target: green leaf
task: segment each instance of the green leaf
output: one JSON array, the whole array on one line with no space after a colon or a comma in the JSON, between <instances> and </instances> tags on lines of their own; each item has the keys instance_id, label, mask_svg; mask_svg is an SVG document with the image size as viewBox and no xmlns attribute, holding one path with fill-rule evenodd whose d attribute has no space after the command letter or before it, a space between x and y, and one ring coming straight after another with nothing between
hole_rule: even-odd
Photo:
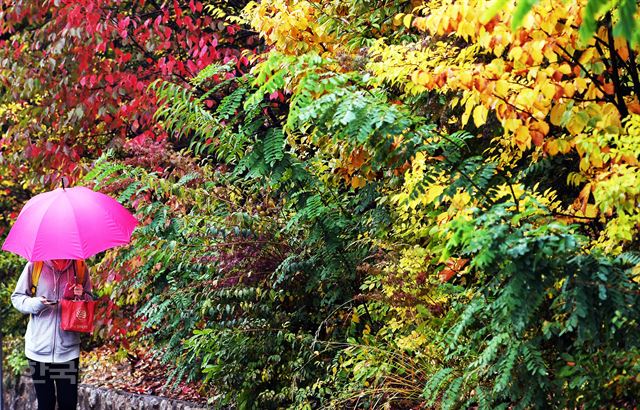
<instances>
[{"instance_id":1,"label":"green leaf","mask_svg":"<svg viewBox=\"0 0 640 410\"><path fill-rule=\"evenodd\" d=\"M278 128L277 129L271 128L273 129L269 129L265 138L264 149L265 163L266 161L269 165L273 165L277 161L281 160L284 155L284 134L282 129Z\"/></svg>"},{"instance_id":2,"label":"green leaf","mask_svg":"<svg viewBox=\"0 0 640 410\"><path fill-rule=\"evenodd\" d=\"M522 24L525 17L529 12L536 3L537 5L537 0L521 0L517 5L512 18L512 29L515 30L519 28Z\"/></svg>"},{"instance_id":3,"label":"green leaf","mask_svg":"<svg viewBox=\"0 0 640 410\"><path fill-rule=\"evenodd\" d=\"M611 9L611 4L606 0L588 0L587 4L584 10L583 17L583 21L579 29L580 39L582 42L586 42L593 36L597 29L597 25L596 20L607 10Z\"/></svg>"},{"instance_id":4,"label":"green leaf","mask_svg":"<svg viewBox=\"0 0 640 410\"><path fill-rule=\"evenodd\" d=\"M638 27L634 16L635 16L637 5L635 0L621 0L618 10L619 20L613 30L613 35L625 38L635 44L638 34Z\"/></svg>"},{"instance_id":5,"label":"green leaf","mask_svg":"<svg viewBox=\"0 0 640 410\"><path fill-rule=\"evenodd\" d=\"M485 24L491 20L499 11L503 9L507 2L507 0L495 0L483 13L480 19L481 23Z\"/></svg>"}]
</instances>

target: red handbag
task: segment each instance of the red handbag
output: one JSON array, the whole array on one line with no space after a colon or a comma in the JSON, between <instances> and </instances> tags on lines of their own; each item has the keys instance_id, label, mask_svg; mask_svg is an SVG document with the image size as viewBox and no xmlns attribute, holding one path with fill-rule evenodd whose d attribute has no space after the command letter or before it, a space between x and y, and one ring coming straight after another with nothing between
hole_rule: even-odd
<instances>
[{"instance_id":1,"label":"red handbag","mask_svg":"<svg viewBox=\"0 0 640 410\"><path fill-rule=\"evenodd\" d=\"M61 299L61 328L66 331L90 333L93 331L95 306L97 302L89 300L65 299Z\"/></svg>"},{"instance_id":2,"label":"red handbag","mask_svg":"<svg viewBox=\"0 0 640 410\"><path fill-rule=\"evenodd\" d=\"M93 332L95 306L97 302L92 300L83 300L76 296L74 299L63 299L60 301L61 305L61 330L88 333ZM76 285L83 283L86 270L86 266L83 260L80 264L77 260L74 264L75 282Z\"/></svg>"}]
</instances>

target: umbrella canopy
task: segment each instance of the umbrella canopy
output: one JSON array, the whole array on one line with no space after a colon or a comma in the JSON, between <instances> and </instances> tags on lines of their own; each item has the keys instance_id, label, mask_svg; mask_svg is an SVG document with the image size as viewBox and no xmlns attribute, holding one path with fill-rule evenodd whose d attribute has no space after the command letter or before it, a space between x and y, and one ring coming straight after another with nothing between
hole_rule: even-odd
<instances>
[{"instance_id":1,"label":"umbrella canopy","mask_svg":"<svg viewBox=\"0 0 640 410\"><path fill-rule=\"evenodd\" d=\"M84 187L60 188L34 196L25 204L4 243L2 249L18 254L30 261L58 259L85 259L109 248L128 243L137 221L125 208L111 197Z\"/></svg>"}]
</instances>

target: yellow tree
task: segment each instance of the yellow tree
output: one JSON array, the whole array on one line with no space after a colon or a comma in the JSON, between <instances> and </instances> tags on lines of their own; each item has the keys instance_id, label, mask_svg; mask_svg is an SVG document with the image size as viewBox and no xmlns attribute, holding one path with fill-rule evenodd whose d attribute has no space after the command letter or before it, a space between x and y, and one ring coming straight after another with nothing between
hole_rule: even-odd
<instances>
[{"instance_id":1,"label":"yellow tree","mask_svg":"<svg viewBox=\"0 0 640 410\"><path fill-rule=\"evenodd\" d=\"M420 357L428 370L442 354L432 340L453 296L446 287L437 287L437 281L452 281L468 290L456 296L458 302L484 303L478 291L481 282L498 276L499 266L484 272L486 261L466 259L471 253L449 257L446 246L453 221L477 218L474 208L489 212L494 204L514 202L506 212L542 208L553 211L535 223L570 229L556 222L587 222L588 247L598 246L615 253L636 246L635 235L640 226L638 176L640 110L637 51L616 29L618 16L606 13L592 23L596 25L593 37L580 35L588 0L565 1L542 0L525 15L516 2L501 2L498 13L489 0L413 2L392 18L362 22L360 14L367 15L366 1L353 1L346 4L292 1L254 7L253 25L274 48L270 58L258 68L265 93L280 89L291 95L292 105L287 124L301 125L290 118L303 117L309 120L300 127L287 127L290 139L312 145L329 156L322 171L330 175L346 168L348 189L367 188L370 180L388 184L377 203L387 205L393 210L393 226L384 239L370 241L387 252L382 272L373 273L365 287L390 304L392 313L374 338L367 337L371 329L365 329L364 344L382 339L403 357ZM387 94L389 104L400 107L435 125L434 133L422 133L411 123L395 136L388 158L416 143L420 146L403 167L389 167L374 175L358 173L383 156L369 139L346 147L349 136L323 122L349 126L361 100L353 99L354 110L336 111L351 115L317 116L314 110L324 103L330 105L342 98L325 85L306 90L311 75L319 82L339 77L350 70L361 72L357 85L372 95ZM459 180L464 176L457 167L436 166L453 160L430 146L461 128L478 137L464 140L494 180L490 190L465 190ZM487 305L479 327L507 330L493 347L500 356L521 364L535 356L523 357L508 341L509 323L497 326ZM525 181L524 172L546 162L562 181L554 184ZM288 25L297 11L304 10L306 34L289 38L276 28ZM373 357L355 347L353 356L361 360L352 368L355 378L367 378ZM398 376L392 385L419 396L422 385ZM551 283L538 297L561 301L556 289L566 282L564 278ZM502 296L518 288L516 283L497 282L487 291ZM298 64L312 59L309 54L320 54L328 64ZM539 336L540 328L536 322L520 343ZM493 354L486 344L498 331L476 345L487 355ZM306 93L306 114L300 115L299 96ZM312 46L295 45L296 37L312 40ZM530 280L538 286L551 276ZM401 176L402 188L398 188L392 176ZM623 276L617 284L633 287ZM395 2L376 2L381 9ZM541 365L536 377L547 377ZM522 21L514 25L513 16L518 14ZM371 139L383 139L389 135L376 134ZM530 302L519 296L521 307ZM556 365L555 352L547 352ZM355 83L341 82L345 88Z\"/></svg>"},{"instance_id":2,"label":"yellow tree","mask_svg":"<svg viewBox=\"0 0 640 410\"><path fill-rule=\"evenodd\" d=\"M638 176L638 153L637 132L640 121L640 83L637 62L638 46L633 47L623 38L614 36L612 16L608 14L602 19L595 35L583 43L579 31L586 1L541 1L525 17L520 28L513 31L511 18L517 4L508 1L494 17L478 11L488 9L490 3L483 0L426 2L411 14L398 14L393 22L401 29L411 30L424 34L417 42L389 45L381 38L371 50L372 60L367 67L384 82L400 87L408 96L431 92L445 95L453 113L445 122L460 126L495 127L494 119L500 132L488 132L490 137L495 138L492 152L504 167L508 167L525 157L532 162L545 157L579 155L579 164L568 177L568 183L580 187L572 208L564 211L579 217L598 218L609 222L600 239L607 248L620 250L619 244L633 240L640 218L635 206L639 193L634 184Z\"/></svg>"}]
</instances>

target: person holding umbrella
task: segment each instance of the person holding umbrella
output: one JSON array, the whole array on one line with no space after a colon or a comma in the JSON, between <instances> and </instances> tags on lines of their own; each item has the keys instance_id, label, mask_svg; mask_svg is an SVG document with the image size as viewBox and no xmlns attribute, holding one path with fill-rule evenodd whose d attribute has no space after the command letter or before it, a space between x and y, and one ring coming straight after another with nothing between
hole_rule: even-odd
<instances>
[{"instance_id":1,"label":"person holding umbrella","mask_svg":"<svg viewBox=\"0 0 640 410\"><path fill-rule=\"evenodd\" d=\"M36 291L32 295L33 285L32 280L35 263L28 262L21 274L11 298L13 306L19 311L30 316L25 337L25 354L29 362L29 368L36 394L39 410L54 410L57 401L59 410L76 409L78 394L77 380L78 376L80 349L80 338L77 332L66 331L60 328L61 316L59 301L62 297L69 299L75 296L80 297L91 292L90 275L84 275L83 284L76 284L77 265L85 262L60 259L42 262Z\"/></svg>"},{"instance_id":2,"label":"person holding umbrella","mask_svg":"<svg viewBox=\"0 0 640 410\"><path fill-rule=\"evenodd\" d=\"M62 188L37 195L25 203L1 249L21 255L28 261L19 279L11 299L15 308L30 316L25 339L25 354L30 363L39 410L54 410L57 400L58 410L73 410L77 408L80 338L77 332L64 330L60 320L69 318L60 306L68 305L69 299L78 298L91 292L91 282L84 260L105 250L129 242L137 221L122 205L108 196L84 187L65 188L64 183ZM79 318L86 311L76 311L74 317ZM91 331L92 326L78 331Z\"/></svg>"}]
</instances>

